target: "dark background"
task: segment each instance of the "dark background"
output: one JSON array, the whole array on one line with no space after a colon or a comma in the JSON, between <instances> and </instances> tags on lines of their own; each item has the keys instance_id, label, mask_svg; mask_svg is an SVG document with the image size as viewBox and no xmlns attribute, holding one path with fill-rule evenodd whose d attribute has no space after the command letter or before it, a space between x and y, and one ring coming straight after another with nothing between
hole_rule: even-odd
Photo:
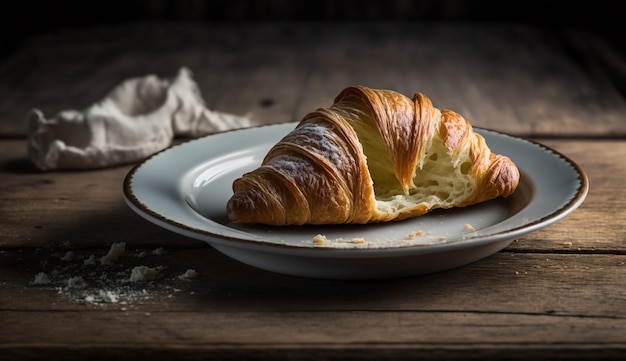
<instances>
[{"instance_id":1,"label":"dark background","mask_svg":"<svg viewBox=\"0 0 626 361\"><path fill-rule=\"evenodd\" d=\"M96 26L106 26L132 22L205 22L274 21L318 21L333 22L337 21L466 22L512 22L547 27L570 27L583 29L601 36L623 49L624 45L623 34L626 21L626 1L593 0L579 1L543 1L529 0L525 1L459 0L292 0L163 0L55 1L13 0L0 3L0 58L8 56L31 37L42 33Z\"/></svg>"}]
</instances>

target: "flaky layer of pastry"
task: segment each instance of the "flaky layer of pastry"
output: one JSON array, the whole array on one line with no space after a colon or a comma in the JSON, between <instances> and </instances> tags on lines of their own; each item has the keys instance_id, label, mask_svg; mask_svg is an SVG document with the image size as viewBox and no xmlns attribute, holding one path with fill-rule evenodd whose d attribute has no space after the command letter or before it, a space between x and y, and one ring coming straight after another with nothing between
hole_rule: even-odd
<instances>
[{"instance_id":1,"label":"flaky layer of pastry","mask_svg":"<svg viewBox=\"0 0 626 361\"><path fill-rule=\"evenodd\" d=\"M464 207L499 197L507 197L516 190L519 180L519 170L509 158L491 152L481 135L473 132L471 124L454 111L436 109L428 97L420 93L415 94L412 99L391 90L380 90L359 86L345 88L337 97L332 106L311 112L287 135L268 152L259 168L235 180L233 184L233 195L227 205L228 216L234 222L279 225L329 224L384 222L418 216L438 208Z\"/></svg>"}]
</instances>

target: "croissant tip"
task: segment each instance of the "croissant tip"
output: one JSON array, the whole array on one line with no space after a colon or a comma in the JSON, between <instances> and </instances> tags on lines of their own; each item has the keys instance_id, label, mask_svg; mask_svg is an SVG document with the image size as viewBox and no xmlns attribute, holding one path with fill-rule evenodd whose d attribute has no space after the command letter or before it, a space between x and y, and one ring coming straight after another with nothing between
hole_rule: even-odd
<instances>
[{"instance_id":1,"label":"croissant tip","mask_svg":"<svg viewBox=\"0 0 626 361\"><path fill-rule=\"evenodd\" d=\"M239 190L235 192L232 197L228 200L226 209L228 218L231 222L238 223L254 223L255 214L261 214L257 210L257 205L253 197L250 196L249 192Z\"/></svg>"},{"instance_id":2,"label":"croissant tip","mask_svg":"<svg viewBox=\"0 0 626 361\"><path fill-rule=\"evenodd\" d=\"M226 206L228 219L233 223L248 224L257 224L280 225L285 223L285 213L282 209L281 205L274 200L271 196L260 191L254 182L250 183L242 179L235 181L234 193L228 201Z\"/></svg>"},{"instance_id":3,"label":"croissant tip","mask_svg":"<svg viewBox=\"0 0 626 361\"><path fill-rule=\"evenodd\" d=\"M495 196L509 197L513 194L519 185L520 175L519 169L517 167L508 157L500 155L492 167L493 171L492 175L491 183L494 187Z\"/></svg>"}]
</instances>

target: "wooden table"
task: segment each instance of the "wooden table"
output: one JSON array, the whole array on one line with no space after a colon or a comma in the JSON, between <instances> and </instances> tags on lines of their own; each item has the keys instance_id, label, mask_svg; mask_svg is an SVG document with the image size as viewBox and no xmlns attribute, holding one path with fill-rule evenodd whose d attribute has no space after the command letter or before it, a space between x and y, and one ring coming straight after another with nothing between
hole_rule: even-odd
<instances>
[{"instance_id":1,"label":"wooden table","mask_svg":"<svg viewBox=\"0 0 626 361\"><path fill-rule=\"evenodd\" d=\"M626 146L625 57L608 42L574 29L539 29L516 25L392 24L388 23L328 24L259 23L188 25L140 24L55 33L36 38L0 64L0 258L0 359L300 359L565 359L580 358L617 359L626 356ZM416 277L371 281L340 281L299 278L262 271L234 261L201 242L159 228L132 212L122 200L122 182L133 164L92 171L37 171L27 158L24 115L34 106L50 115L67 108L82 109L125 78L153 73L172 77L181 65L192 69L209 108L237 114L250 113L256 125L296 120L317 107L330 105L337 92L349 83L388 88L410 95L418 90L430 96L436 106L456 110L473 124L532 139L567 155L586 170L591 190L582 206L563 220L512 242L507 248L483 260L457 269ZM126 253L109 267L85 264L90 255L105 256L113 244L124 242ZM138 283L125 282L134 266L160 267L162 278ZM118 302L95 302L101 291L114 290ZM88 282L85 288L68 288L67 280L80 275ZM40 271L48 274L52 283L38 286L30 284ZM195 279L178 278L190 268L198 272Z\"/></svg>"}]
</instances>

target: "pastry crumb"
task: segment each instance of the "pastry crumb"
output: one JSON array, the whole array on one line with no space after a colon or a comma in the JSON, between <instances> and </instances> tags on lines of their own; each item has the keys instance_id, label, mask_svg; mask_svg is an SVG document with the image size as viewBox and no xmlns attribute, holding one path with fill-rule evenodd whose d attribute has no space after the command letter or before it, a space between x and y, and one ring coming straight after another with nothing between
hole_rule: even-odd
<instances>
[{"instance_id":1,"label":"pastry crumb","mask_svg":"<svg viewBox=\"0 0 626 361\"><path fill-rule=\"evenodd\" d=\"M406 236L406 239L411 240L415 239L415 237L420 236L421 236L425 233L421 230L417 230L410 233Z\"/></svg>"},{"instance_id":2,"label":"pastry crumb","mask_svg":"<svg viewBox=\"0 0 626 361\"><path fill-rule=\"evenodd\" d=\"M108 253L100 259L101 264L104 265L110 265L114 262L116 261L125 254L125 242L121 242L117 243L112 244Z\"/></svg>"},{"instance_id":3,"label":"pastry crumb","mask_svg":"<svg viewBox=\"0 0 626 361\"><path fill-rule=\"evenodd\" d=\"M95 266L96 264L96 259L95 255L90 255L87 259L83 260L83 265L88 266L86 265L91 265Z\"/></svg>"},{"instance_id":4,"label":"pastry crumb","mask_svg":"<svg viewBox=\"0 0 626 361\"><path fill-rule=\"evenodd\" d=\"M101 300L106 303L118 303L119 299L118 295L113 292L106 290L99 290L99 295Z\"/></svg>"},{"instance_id":5,"label":"pastry crumb","mask_svg":"<svg viewBox=\"0 0 626 361\"><path fill-rule=\"evenodd\" d=\"M476 230L471 224L467 223L464 226L465 229L469 231L476 231Z\"/></svg>"},{"instance_id":6,"label":"pastry crumb","mask_svg":"<svg viewBox=\"0 0 626 361\"><path fill-rule=\"evenodd\" d=\"M198 277L198 273L193 269L187 269L184 273L178 276L179 279L184 280L188 280L193 279Z\"/></svg>"},{"instance_id":7,"label":"pastry crumb","mask_svg":"<svg viewBox=\"0 0 626 361\"><path fill-rule=\"evenodd\" d=\"M74 276L76 277L70 277L67 281L67 287L68 289L73 288L84 288L88 285L87 284L83 278L84 277L78 276Z\"/></svg>"},{"instance_id":8,"label":"pastry crumb","mask_svg":"<svg viewBox=\"0 0 626 361\"><path fill-rule=\"evenodd\" d=\"M331 244L337 246L341 245L350 244L363 245L367 243L363 237L356 237L348 239L344 238L340 238L329 240L325 235L319 234L313 237L312 241L314 245L320 245Z\"/></svg>"},{"instance_id":9,"label":"pastry crumb","mask_svg":"<svg viewBox=\"0 0 626 361\"><path fill-rule=\"evenodd\" d=\"M160 247L152 251L152 254L155 255L160 256L166 254L166 252L163 247Z\"/></svg>"},{"instance_id":10,"label":"pastry crumb","mask_svg":"<svg viewBox=\"0 0 626 361\"><path fill-rule=\"evenodd\" d=\"M43 272L39 272L30 283L32 285L47 285L51 283L49 278L47 274Z\"/></svg>"},{"instance_id":11,"label":"pastry crumb","mask_svg":"<svg viewBox=\"0 0 626 361\"><path fill-rule=\"evenodd\" d=\"M316 244L322 244L326 241L326 237L320 233L313 238L313 243Z\"/></svg>"},{"instance_id":12,"label":"pastry crumb","mask_svg":"<svg viewBox=\"0 0 626 361\"><path fill-rule=\"evenodd\" d=\"M158 268L154 268L141 265L142 266L137 266L132 269L131 274L129 280L132 282L145 281L149 280L153 280L159 277L160 275Z\"/></svg>"}]
</instances>

